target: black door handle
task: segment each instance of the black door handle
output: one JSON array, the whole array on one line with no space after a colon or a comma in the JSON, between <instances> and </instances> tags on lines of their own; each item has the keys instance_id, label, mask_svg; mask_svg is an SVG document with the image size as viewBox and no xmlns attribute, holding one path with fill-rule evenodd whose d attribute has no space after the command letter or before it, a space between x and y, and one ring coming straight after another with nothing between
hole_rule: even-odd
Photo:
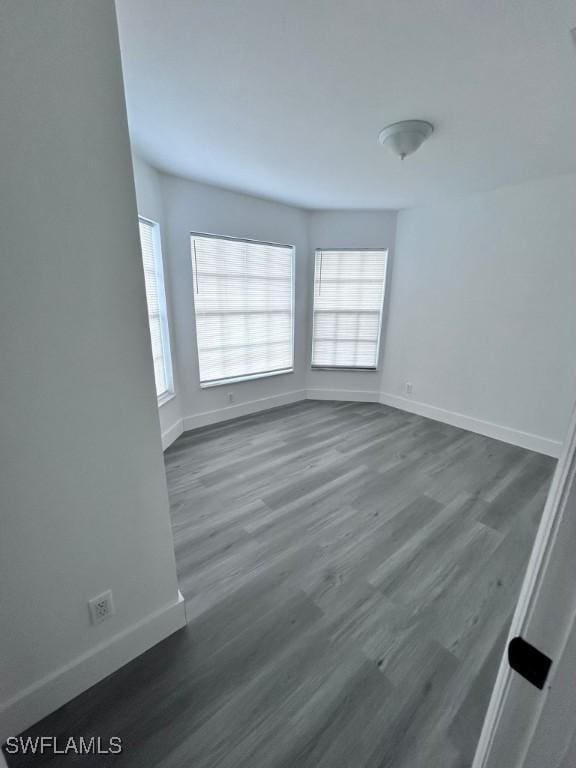
<instances>
[{"instance_id":1,"label":"black door handle","mask_svg":"<svg viewBox=\"0 0 576 768\"><path fill-rule=\"evenodd\" d=\"M536 687L542 690L545 684L552 662L550 658L520 637L515 637L510 642L508 646L508 660L510 667Z\"/></svg>"}]
</instances>

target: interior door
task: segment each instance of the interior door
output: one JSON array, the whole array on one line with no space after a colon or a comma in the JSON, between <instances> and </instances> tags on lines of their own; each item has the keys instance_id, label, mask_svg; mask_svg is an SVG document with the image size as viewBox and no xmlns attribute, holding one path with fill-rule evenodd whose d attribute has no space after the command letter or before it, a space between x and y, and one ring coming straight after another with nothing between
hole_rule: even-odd
<instances>
[{"instance_id":1,"label":"interior door","mask_svg":"<svg viewBox=\"0 0 576 768\"><path fill-rule=\"evenodd\" d=\"M556 470L533 549L510 630L509 639L521 637L553 661L542 691L510 668L507 652L503 655L472 768L574 768L576 764L576 564L576 410L574 408L569 429Z\"/></svg>"}]
</instances>

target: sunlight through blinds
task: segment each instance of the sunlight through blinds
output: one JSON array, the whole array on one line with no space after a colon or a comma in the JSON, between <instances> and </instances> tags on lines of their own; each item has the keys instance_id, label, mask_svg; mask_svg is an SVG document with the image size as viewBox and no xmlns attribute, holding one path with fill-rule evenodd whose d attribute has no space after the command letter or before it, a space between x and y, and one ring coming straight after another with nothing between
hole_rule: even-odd
<instances>
[{"instance_id":1,"label":"sunlight through blinds","mask_svg":"<svg viewBox=\"0 0 576 768\"><path fill-rule=\"evenodd\" d=\"M260 242L191 234L191 252L194 286L194 303L201 386L208 386L239 379L277 374L293 371L293 273L294 249L290 246L277 245Z\"/></svg>"},{"instance_id":2,"label":"sunlight through blinds","mask_svg":"<svg viewBox=\"0 0 576 768\"><path fill-rule=\"evenodd\" d=\"M387 250L317 250L315 256L312 356L312 366L322 368L352 368L373 369L377 367L387 267Z\"/></svg>"}]
</instances>

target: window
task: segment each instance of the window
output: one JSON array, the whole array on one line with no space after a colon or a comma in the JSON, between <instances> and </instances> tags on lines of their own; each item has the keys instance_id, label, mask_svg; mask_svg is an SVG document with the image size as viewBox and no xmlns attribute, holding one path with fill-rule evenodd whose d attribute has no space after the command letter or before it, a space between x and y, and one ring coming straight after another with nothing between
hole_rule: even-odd
<instances>
[{"instance_id":1,"label":"window","mask_svg":"<svg viewBox=\"0 0 576 768\"><path fill-rule=\"evenodd\" d=\"M160 402L173 392L172 372L163 272L159 225L139 216L139 225L148 312L157 396Z\"/></svg>"},{"instance_id":2,"label":"window","mask_svg":"<svg viewBox=\"0 0 576 768\"><path fill-rule=\"evenodd\" d=\"M232 381L291 372L293 368L293 295L294 247L206 235L191 234L191 251L194 286L194 301L201 386L206 387Z\"/></svg>"},{"instance_id":3,"label":"window","mask_svg":"<svg viewBox=\"0 0 576 768\"><path fill-rule=\"evenodd\" d=\"M315 256L312 354L312 368L377 369L387 263L387 250L317 250Z\"/></svg>"}]
</instances>

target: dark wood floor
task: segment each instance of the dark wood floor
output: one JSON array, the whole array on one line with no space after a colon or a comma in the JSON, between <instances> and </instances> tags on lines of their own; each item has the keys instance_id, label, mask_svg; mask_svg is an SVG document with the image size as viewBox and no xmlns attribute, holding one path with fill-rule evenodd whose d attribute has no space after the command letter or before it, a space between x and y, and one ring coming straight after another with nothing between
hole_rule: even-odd
<instances>
[{"instance_id":1,"label":"dark wood floor","mask_svg":"<svg viewBox=\"0 0 576 768\"><path fill-rule=\"evenodd\" d=\"M190 625L31 729L31 733L122 736L124 754L106 761L109 765L214 768L459 768L470 766L511 615L555 463L552 459L380 405L309 401L184 435L165 453L180 585L187 602ZM10 765L40 765L13 759Z\"/></svg>"}]
</instances>

